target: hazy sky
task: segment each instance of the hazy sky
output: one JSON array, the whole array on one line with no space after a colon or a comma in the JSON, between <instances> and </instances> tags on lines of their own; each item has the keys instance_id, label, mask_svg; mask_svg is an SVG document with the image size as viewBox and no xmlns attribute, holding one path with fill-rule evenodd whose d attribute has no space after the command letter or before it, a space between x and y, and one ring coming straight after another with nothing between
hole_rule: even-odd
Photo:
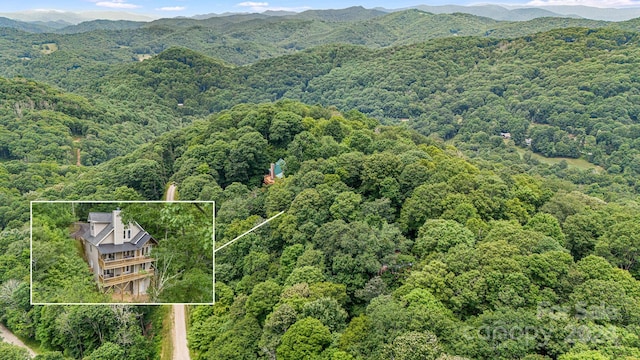
<instances>
[{"instance_id":1,"label":"hazy sky","mask_svg":"<svg viewBox=\"0 0 640 360\"><path fill-rule=\"evenodd\" d=\"M499 3L517 5L582 5L602 7L624 7L631 6L640 7L640 0L499 0L495 1L471 0L400 0L393 1L387 0L304 0L300 1L278 0L256 0L252 1L236 0L209 1L205 0L44 0L26 0L20 1L2 0L0 7L0 12L9 12L40 9L72 11L103 10L121 11L158 16L189 16L197 14L232 12L261 12L267 10L279 10L302 11L309 9L319 9L342 8L359 5L369 8L379 7L394 8L399 8L422 4L429 5L439 5L450 4L469 5L481 3Z\"/></svg>"}]
</instances>

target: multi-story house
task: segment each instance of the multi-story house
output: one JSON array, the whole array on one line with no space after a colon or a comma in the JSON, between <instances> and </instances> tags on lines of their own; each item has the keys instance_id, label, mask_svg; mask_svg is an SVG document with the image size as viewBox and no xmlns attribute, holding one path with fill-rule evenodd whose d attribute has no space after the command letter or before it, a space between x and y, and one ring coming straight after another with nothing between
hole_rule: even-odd
<instances>
[{"instance_id":1,"label":"multi-story house","mask_svg":"<svg viewBox=\"0 0 640 360\"><path fill-rule=\"evenodd\" d=\"M152 247L157 245L157 241L136 222L123 224L119 209L111 212L89 212L88 223L82 223L80 231L76 232L82 242L86 258L94 274L95 279L103 290L111 290L118 294L129 294L135 296L146 295L154 272L154 259L150 256Z\"/></svg>"}]
</instances>

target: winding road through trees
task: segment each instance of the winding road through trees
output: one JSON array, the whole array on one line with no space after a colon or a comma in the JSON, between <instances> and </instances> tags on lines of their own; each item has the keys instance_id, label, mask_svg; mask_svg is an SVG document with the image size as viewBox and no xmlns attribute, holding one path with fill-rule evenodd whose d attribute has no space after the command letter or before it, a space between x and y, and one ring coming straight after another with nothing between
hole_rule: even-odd
<instances>
[{"instance_id":1,"label":"winding road through trees","mask_svg":"<svg viewBox=\"0 0 640 360\"><path fill-rule=\"evenodd\" d=\"M2 339L2 341L21 347L27 350L31 358L34 358L37 354L31 349L27 346L4 326L0 323L0 336Z\"/></svg>"}]
</instances>

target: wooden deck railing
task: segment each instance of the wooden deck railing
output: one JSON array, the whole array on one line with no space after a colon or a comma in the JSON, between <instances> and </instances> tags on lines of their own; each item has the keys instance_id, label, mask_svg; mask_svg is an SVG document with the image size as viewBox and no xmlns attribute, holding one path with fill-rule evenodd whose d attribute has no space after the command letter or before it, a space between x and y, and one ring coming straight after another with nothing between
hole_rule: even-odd
<instances>
[{"instance_id":1,"label":"wooden deck railing","mask_svg":"<svg viewBox=\"0 0 640 360\"><path fill-rule=\"evenodd\" d=\"M98 259L101 270L106 270L118 268L121 268L125 266L130 266L145 263L150 263L156 260L152 258L147 256L140 256L136 257L132 257L128 258L111 260L107 260L100 258Z\"/></svg>"},{"instance_id":2,"label":"wooden deck railing","mask_svg":"<svg viewBox=\"0 0 640 360\"><path fill-rule=\"evenodd\" d=\"M147 269L142 272L132 273L119 275L110 277L106 277L102 275L99 276L100 282L102 284L105 286L111 286L117 284L123 283L129 281L141 279L148 277L154 274L154 269Z\"/></svg>"}]
</instances>

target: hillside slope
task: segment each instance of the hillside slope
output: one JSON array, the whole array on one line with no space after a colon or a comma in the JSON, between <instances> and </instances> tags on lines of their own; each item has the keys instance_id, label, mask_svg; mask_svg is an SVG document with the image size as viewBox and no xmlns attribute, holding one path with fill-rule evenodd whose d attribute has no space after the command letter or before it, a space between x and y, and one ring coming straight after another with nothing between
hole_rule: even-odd
<instances>
[{"instance_id":1,"label":"hillside slope","mask_svg":"<svg viewBox=\"0 0 640 360\"><path fill-rule=\"evenodd\" d=\"M342 114L289 101L272 104L239 105L167 135L129 155L98 166L81 182L64 185L63 193L72 194L92 184L104 184L110 173L133 174L130 170L143 165L149 178L179 183L181 199L217 200L217 248L275 213L286 210L285 215L216 254L216 305L193 308L188 341L197 358L259 358L263 356L292 359L308 356L338 356L349 359L385 359L415 352L424 358L455 355L470 359L504 359L551 356L561 359L597 354L603 359L639 355L633 327L640 317L638 266L625 255L632 255L628 247L634 240L626 236L637 228L638 210L633 204L609 203L580 193L575 186L517 172L517 168L501 168L487 162L481 167L462 159L456 149L397 126L386 127L353 111ZM503 326L545 328L523 338L484 337L475 333ZM261 183L268 163L279 157L286 159L285 178L268 187ZM565 331L576 328L600 331L602 325L610 329L597 345L580 336L567 343ZM126 186L149 196L153 184L127 175L110 187ZM572 308L606 306L614 315L604 318L581 317ZM416 349L407 345L419 340L424 345Z\"/></svg>"},{"instance_id":2,"label":"hillside slope","mask_svg":"<svg viewBox=\"0 0 640 360\"><path fill-rule=\"evenodd\" d=\"M638 105L640 47L635 43L639 33L604 29L583 29L556 30L511 40L468 38L439 39L412 45L375 50L347 45L324 46L243 67L228 66L186 49L173 49L156 58L128 67L102 79L100 92L113 101L126 103L132 91L119 92L113 90L126 88L133 91L136 101L159 103L176 113L204 115L239 103L269 101L287 98L336 107L341 110L355 108L364 113L390 121L410 119L408 125L424 134L468 142L473 135L481 131L489 138L507 132L516 144L523 147L531 139L531 149L546 156L583 157L614 172L634 174L639 170L636 137L640 112ZM617 152L626 146L632 148L623 155Z\"/></svg>"},{"instance_id":3,"label":"hillside slope","mask_svg":"<svg viewBox=\"0 0 640 360\"><path fill-rule=\"evenodd\" d=\"M462 13L436 15L413 9L377 16L365 9L346 9L342 12L288 16L271 16L260 14L249 14L214 17L201 20L180 18L158 20L147 23L132 22L94 21L59 30L65 34L32 34L8 28L0 28L2 36L0 43L0 76L9 77L22 76L55 84L69 90L74 90L88 79L104 74L108 68L146 59L174 46L185 47L236 65L251 64L261 60L293 53L316 46L337 43L345 43L376 48L421 42L435 38L458 36L503 37L518 37L552 29L579 26L593 28L603 27L637 31L637 22L614 23L582 19L538 18L525 23L502 21Z\"/></svg>"}]
</instances>

